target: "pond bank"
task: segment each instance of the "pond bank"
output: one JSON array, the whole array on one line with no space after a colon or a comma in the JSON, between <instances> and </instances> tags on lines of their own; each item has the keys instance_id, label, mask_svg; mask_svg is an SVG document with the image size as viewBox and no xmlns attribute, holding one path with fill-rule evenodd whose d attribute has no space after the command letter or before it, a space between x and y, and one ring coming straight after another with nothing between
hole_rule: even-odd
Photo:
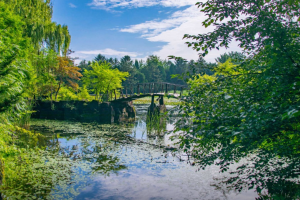
<instances>
[{"instance_id":1,"label":"pond bank","mask_svg":"<svg viewBox=\"0 0 300 200\"><path fill-rule=\"evenodd\" d=\"M60 120L64 120L84 122L96 122L105 124L109 124L117 122L123 122L134 121L136 115L135 110L131 102L124 102L112 103L108 102L104 103L100 103L96 101L87 102L85 101L58 101L60 102L42 101L39 100L34 103L33 110L36 111L32 114L32 118L41 119Z\"/></svg>"}]
</instances>

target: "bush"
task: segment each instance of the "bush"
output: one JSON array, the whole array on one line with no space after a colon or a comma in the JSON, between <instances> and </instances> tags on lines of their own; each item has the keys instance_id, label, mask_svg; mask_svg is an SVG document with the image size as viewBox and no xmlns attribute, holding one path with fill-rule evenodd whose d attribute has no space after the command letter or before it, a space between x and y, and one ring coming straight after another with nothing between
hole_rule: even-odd
<instances>
[{"instance_id":1,"label":"bush","mask_svg":"<svg viewBox=\"0 0 300 200\"><path fill-rule=\"evenodd\" d=\"M58 100L78 100L78 96L73 92L69 89L64 87L62 87L59 92L58 95Z\"/></svg>"},{"instance_id":2,"label":"bush","mask_svg":"<svg viewBox=\"0 0 300 200\"><path fill-rule=\"evenodd\" d=\"M78 96L78 100L89 101L93 100L93 99L92 95L91 97L86 87L85 86L81 88L80 87L80 91L77 96Z\"/></svg>"}]
</instances>

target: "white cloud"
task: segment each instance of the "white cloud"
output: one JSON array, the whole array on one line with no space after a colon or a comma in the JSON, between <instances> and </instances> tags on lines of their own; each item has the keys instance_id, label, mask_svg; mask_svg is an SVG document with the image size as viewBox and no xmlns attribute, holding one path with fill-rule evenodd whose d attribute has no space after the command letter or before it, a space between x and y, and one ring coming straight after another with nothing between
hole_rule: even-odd
<instances>
[{"instance_id":1,"label":"white cloud","mask_svg":"<svg viewBox=\"0 0 300 200\"><path fill-rule=\"evenodd\" d=\"M189 40L182 40L184 34L189 34L194 35L212 32L214 28L212 27L205 28L201 22L205 20L206 16L200 12L197 6L192 6L184 10L178 11L172 14L170 18L158 21L158 20L147 21L143 23L134 25L121 29L120 30L121 32L136 33L140 33L142 37L146 38L149 42L165 42L166 44L159 50L151 53L157 55L164 59L168 58L169 55L179 56L185 58L189 60L192 59L197 60L199 56L197 51L193 50L190 46L190 48L184 43ZM211 51L205 58L208 62L214 62L215 58L221 54L230 51L241 51L236 42L234 42L230 45L230 49L220 49L220 51L216 50Z\"/></svg>"},{"instance_id":2,"label":"white cloud","mask_svg":"<svg viewBox=\"0 0 300 200\"><path fill-rule=\"evenodd\" d=\"M157 20L147 21L143 23L135 25L130 26L126 28L120 29L121 32L138 33L142 33L142 37L145 37L154 36L164 31L180 26L180 25L189 21L194 18L198 18L200 14L196 6L192 6L182 11L178 11L172 14L170 18L159 21Z\"/></svg>"},{"instance_id":3,"label":"white cloud","mask_svg":"<svg viewBox=\"0 0 300 200\"><path fill-rule=\"evenodd\" d=\"M139 55L139 54L135 52L129 52L113 50L114 49L105 48L107 49L100 50L84 51L80 51L76 52L79 54L92 55L96 55L101 54L109 56L119 56L117 57L121 56L130 55L128 56L135 57Z\"/></svg>"},{"instance_id":4,"label":"white cloud","mask_svg":"<svg viewBox=\"0 0 300 200\"><path fill-rule=\"evenodd\" d=\"M77 51L71 55L73 56L71 57L78 57L78 58L75 63L77 64L82 60L92 60L99 54L101 54L107 57L115 57L120 58L126 55L128 55L133 58L135 58L139 55L141 54L134 52L118 51L113 49L107 48L105 49L100 50L82 51Z\"/></svg>"},{"instance_id":5,"label":"white cloud","mask_svg":"<svg viewBox=\"0 0 300 200\"><path fill-rule=\"evenodd\" d=\"M72 3L69 3L69 6L72 8L77 8L77 6Z\"/></svg>"},{"instance_id":6,"label":"white cloud","mask_svg":"<svg viewBox=\"0 0 300 200\"><path fill-rule=\"evenodd\" d=\"M147 7L154 6L158 5L166 7L180 7L184 6L193 5L198 1L196 0L93 0L92 2L88 4L94 8L109 10L115 8L119 8L117 7L123 8L127 7L128 8Z\"/></svg>"}]
</instances>

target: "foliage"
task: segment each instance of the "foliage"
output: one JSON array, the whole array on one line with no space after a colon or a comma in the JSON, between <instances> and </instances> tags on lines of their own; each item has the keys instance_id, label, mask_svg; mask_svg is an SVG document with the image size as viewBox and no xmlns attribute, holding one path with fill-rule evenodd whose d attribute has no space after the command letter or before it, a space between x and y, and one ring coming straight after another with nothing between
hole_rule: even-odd
<instances>
[{"instance_id":1,"label":"foliage","mask_svg":"<svg viewBox=\"0 0 300 200\"><path fill-rule=\"evenodd\" d=\"M2 123L0 123L0 158L2 165L1 167L2 185L0 185L0 191L4 198L17 199L27 199L46 198L52 190L53 186L59 182L69 181L70 172L70 164L67 159L58 156L54 157L49 153L37 148L38 144L45 138L43 136L37 133L33 133L27 130L12 125L7 122L3 116L0 116Z\"/></svg>"},{"instance_id":2,"label":"foliage","mask_svg":"<svg viewBox=\"0 0 300 200\"><path fill-rule=\"evenodd\" d=\"M85 86L81 88L80 87L80 92L78 94L78 96L77 94L79 100L89 101L93 99L92 98L89 93L86 87Z\"/></svg>"},{"instance_id":3,"label":"foliage","mask_svg":"<svg viewBox=\"0 0 300 200\"><path fill-rule=\"evenodd\" d=\"M72 91L66 87L62 87L59 91L57 100L58 99L59 100L69 101L67 100L78 100L78 96Z\"/></svg>"},{"instance_id":4,"label":"foliage","mask_svg":"<svg viewBox=\"0 0 300 200\"><path fill-rule=\"evenodd\" d=\"M96 95L96 99L99 100L104 101L108 99L108 94L122 87L121 83L128 77L128 72L121 72L117 69L112 69L110 64L106 62L104 62L100 64L97 62L93 62L91 66L93 70L85 70L84 72L84 76L83 81L85 85L93 91Z\"/></svg>"},{"instance_id":5,"label":"foliage","mask_svg":"<svg viewBox=\"0 0 300 200\"><path fill-rule=\"evenodd\" d=\"M28 41L22 37L22 28L23 24L20 18L9 11L8 6L1 2L0 3L0 66L0 113L8 110L14 108L18 110L22 107L22 100L23 102L22 94L24 93L24 89L26 81L30 78L30 74L28 72L28 66L26 60L27 55Z\"/></svg>"},{"instance_id":6,"label":"foliage","mask_svg":"<svg viewBox=\"0 0 300 200\"><path fill-rule=\"evenodd\" d=\"M126 56L122 57L118 66L117 67L120 71L129 73L128 74L127 80L123 81L123 86L127 86L130 85L135 84L137 83L136 78L137 71L133 66L133 62L130 57L131 56Z\"/></svg>"},{"instance_id":7,"label":"foliage","mask_svg":"<svg viewBox=\"0 0 300 200\"><path fill-rule=\"evenodd\" d=\"M50 96L55 93L56 85L57 83L55 73L56 70L58 65L57 53L52 50L48 49L42 49L39 54L33 54L33 57L31 62L33 66L35 66L32 70L31 68L32 79L29 83L29 86L27 92L29 98L36 95L37 97L48 96L50 93Z\"/></svg>"},{"instance_id":8,"label":"foliage","mask_svg":"<svg viewBox=\"0 0 300 200\"><path fill-rule=\"evenodd\" d=\"M51 2L50 0L42 1L44 0L30 0L32 1L24 0L4 0L4 2L10 6L12 11L17 15L20 16L25 23L23 28L23 36L30 38L32 44L37 54L41 48L46 44L48 48L53 50L60 54L61 53L65 56L69 48L71 37L68 30L68 26L62 26L52 21L52 14L53 12Z\"/></svg>"},{"instance_id":9,"label":"foliage","mask_svg":"<svg viewBox=\"0 0 300 200\"><path fill-rule=\"evenodd\" d=\"M228 52L230 53L225 53L221 55L217 58L215 59L217 63L224 63L230 58L234 64L238 64L246 58L242 53L238 52Z\"/></svg>"},{"instance_id":10,"label":"foliage","mask_svg":"<svg viewBox=\"0 0 300 200\"><path fill-rule=\"evenodd\" d=\"M55 74L58 80L58 85L55 98L57 99L58 91L59 93L60 88L64 85L68 86L76 90L78 89L78 84L73 80L80 80L80 77L83 75L79 72L80 68L75 66L72 60L66 56L62 57L59 56L57 59L58 59L58 66L56 70L55 69Z\"/></svg>"},{"instance_id":11,"label":"foliage","mask_svg":"<svg viewBox=\"0 0 300 200\"><path fill-rule=\"evenodd\" d=\"M244 60L234 65L230 59L214 68L215 74L210 76L203 74L193 77L189 83L191 87L190 94L181 107L183 117L176 125L176 130L180 131L181 146L192 153L198 160L200 168L204 168L208 165L215 164L220 166L221 171L227 171L230 165L239 161L243 158L247 158L250 162L239 167L225 183L240 191L243 187L256 189L260 193L263 189L267 189L272 197L283 197L279 190L272 190L275 186L280 184L284 180L287 184L291 184L299 178L300 151L299 144L300 139L299 134L299 66L299 30L298 15L299 1L239 0L228 1L216 0L209 0L204 3L197 3L201 9L208 17L202 24L206 26L215 25L215 31L206 34L192 35L185 35L185 38L190 38L197 41L187 43L198 51L203 51L203 57L215 48L227 47L234 38L249 56ZM284 197L290 199L299 198L297 191L293 197Z\"/></svg>"},{"instance_id":12,"label":"foliage","mask_svg":"<svg viewBox=\"0 0 300 200\"><path fill-rule=\"evenodd\" d=\"M19 199L29 199L42 198L51 192L52 186L61 180L66 178L69 167L63 164L65 166L53 165L53 159L45 157L45 152L37 148L41 138L41 135L33 133L18 126L25 127L31 114L30 109L30 102L26 99L32 99L37 95L42 95L50 91L52 93L56 78L53 73L57 65L56 59L58 54L66 55L70 42L70 36L68 32L67 26L60 26L51 21L52 13L52 9L50 1L36 0L5 0L0 2L0 122L0 192L4 198Z\"/></svg>"},{"instance_id":13,"label":"foliage","mask_svg":"<svg viewBox=\"0 0 300 200\"><path fill-rule=\"evenodd\" d=\"M191 67L195 62L192 60L188 62L179 61L174 63L170 61L160 59L159 57L154 55L150 55L145 62L142 60L132 60L131 57L126 55L119 60L116 58L107 58L100 54L95 57L94 61L98 62L100 64L104 62L110 63L113 69L118 69L123 72L128 72L129 74L126 80L122 82L122 86L127 87L133 84L151 82L168 82L180 84L186 84L185 80L178 78L173 78L172 74L180 74L189 72L191 74L196 72L189 69L193 67ZM77 66L84 71L84 69L91 70L92 62L84 60ZM84 84L81 80L77 83L81 86ZM210 73L209 69L205 70ZM200 69L200 66L195 67Z\"/></svg>"}]
</instances>

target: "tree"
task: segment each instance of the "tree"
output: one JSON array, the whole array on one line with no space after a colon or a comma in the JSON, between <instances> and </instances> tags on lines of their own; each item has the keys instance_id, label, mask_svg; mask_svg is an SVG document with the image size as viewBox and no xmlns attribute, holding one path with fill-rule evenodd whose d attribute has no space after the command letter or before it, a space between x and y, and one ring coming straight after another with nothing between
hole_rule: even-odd
<instances>
[{"instance_id":1,"label":"tree","mask_svg":"<svg viewBox=\"0 0 300 200\"><path fill-rule=\"evenodd\" d=\"M106 61L109 62L112 66L112 68L117 68L117 67L119 64L119 60L116 58L110 58Z\"/></svg>"},{"instance_id":2,"label":"tree","mask_svg":"<svg viewBox=\"0 0 300 200\"><path fill-rule=\"evenodd\" d=\"M232 62L237 63L237 64L244 60L245 58L245 57L242 53L238 52L232 52L234 51L227 53L225 53L221 55L217 58L215 59L217 63L225 63L230 57L232 61Z\"/></svg>"},{"instance_id":3,"label":"tree","mask_svg":"<svg viewBox=\"0 0 300 200\"><path fill-rule=\"evenodd\" d=\"M144 83L145 81L145 75L142 73L138 71L137 71L135 75L135 79L136 79L138 83Z\"/></svg>"},{"instance_id":4,"label":"tree","mask_svg":"<svg viewBox=\"0 0 300 200\"><path fill-rule=\"evenodd\" d=\"M46 46L51 49L62 55L66 55L70 45L71 37L68 30L68 27L64 25L62 26L52 21L52 14L53 12L51 2L50 0L44 0L46 1L38 0L30 0L32 1L24 0L4 0L5 3L10 6L12 11L17 15L21 17L23 22L25 22L23 29L23 36L30 38L32 44L36 53L39 53L40 50Z\"/></svg>"},{"instance_id":5,"label":"tree","mask_svg":"<svg viewBox=\"0 0 300 200\"><path fill-rule=\"evenodd\" d=\"M159 57L157 56L152 55L147 58L146 64L142 69L142 73L145 75L147 82L160 82L162 81L160 71L158 67L160 65L162 65L162 63Z\"/></svg>"},{"instance_id":6,"label":"tree","mask_svg":"<svg viewBox=\"0 0 300 200\"><path fill-rule=\"evenodd\" d=\"M24 107L23 100L24 102L23 96L22 96L25 91L26 83L30 79L29 68L26 61L29 47L30 49L29 41L22 36L22 28L24 24L18 16L11 13L8 6L4 3L0 1L0 69L0 113L8 110L14 107L18 109Z\"/></svg>"},{"instance_id":7,"label":"tree","mask_svg":"<svg viewBox=\"0 0 300 200\"><path fill-rule=\"evenodd\" d=\"M122 81L123 81L129 76L128 72L122 72L117 69L112 69L111 64L106 62L100 63L100 64L97 62L93 62L91 66L93 70L85 70L84 72L84 76L83 81L84 83L87 87L92 89L96 96L94 97L98 100L104 101L108 100L108 94L113 91L122 88Z\"/></svg>"},{"instance_id":8,"label":"tree","mask_svg":"<svg viewBox=\"0 0 300 200\"><path fill-rule=\"evenodd\" d=\"M165 68L163 66L159 65L158 68L160 72L161 80L163 80L161 81L166 80L166 75Z\"/></svg>"},{"instance_id":9,"label":"tree","mask_svg":"<svg viewBox=\"0 0 300 200\"><path fill-rule=\"evenodd\" d=\"M198 51L203 51L203 57L215 48L228 47L232 40L238 41L240 46L250 56L236 66L230 59L214 68L215 75L194 76L189 83L191 87L190 94L181 107L183 117L177 124L177 130L181 130L180 136L181 146L198 158L199 165L203 168L216 162L220 167L221 171L226 171L230 165L248 156L250 162L241 166L233 173L235 176L224 181L240 191L243 187L254 188L260 193L262 189L268 189L269 191L284 180L290 183L292 178L299 178L300 168L300 137L299 128L300 113L299 108L300 104L299 97L300 81L300 60L299 23L295 20L299 19L298 11L300 7L299 1L241 0L224 1L220 0L209 0L204 3L196 3L208 17L202 24L206 26L215 25L215 31L205 34L184 36L197 41L187 43ZM277 198L288 198L276 192ZM291 198L299 198L299 187L297 196ZM238 177L243 174L243 178Z\"/></svg>"},{"instance_id":10,"label":"tree","mask_svg":"<svg viewBox=\"0 0 300 200\"><path fill-rule=\"evenodd\" d=\"M123 83L123 86L127 86L138 83L137 82L136 77L137 71L134 66L133 63L133 62L130 56L126 55L127 56L122 57L119 64L118 69L123 72L128 72L129 76Z\"/></svg>"},{"instance_id":11,"label":"tree","mask_svg":"<svg viewBox=\"0 0 300 200\"><path fill-rule=\"evenodd\" d=\"M197 74L201 74L201 75L205 74L210 75L214 74L214 72L210 70L212 70L215 66L216 68L216 64L212 63L207 63L205 59L201 56L200 56L196 62L193 60L189 61L188 66L186 78L190 76L193 76Z\"/></svg>"},{"instance_id":12,"label":"tree","mask_svg":"<svg viewBox=\"0 0 300 200\"><path fill-rule=\"evenodd\" d=\"M9 7L10 11L19 16L23 23L22 38L28 38L31 45L27 50L30 56L27 57L28 64L30 67L30 73L33 78L29 84L27 92L24 96L31 98L36 95L40 96L52 93L54 81L56 79L53 72L57 64L56 57L58 55L66 56L68 52L71 39L68 28L67 26L58 24L52 21L52 14L53 12L51 2L50 0L41 1L43 0L4 0L5 4Z\"/></svg>"},{"instance_id":13,"label":"tree","mask_svg":"<svg viewBox=\"0 0 300 200\"><path fill-rule=\"evenodd\" d=\"M141 69L140 68L140 64L138 60L136 58L134 65L137 70Z\"/></svg>"},{"instance_id":14,"label":"tree","mask_svg":"<svg viewBox=\"0 0 300 200\"><path fill-rule=\"evenodd\" d=\"M31 62L34 67L32 70L31 75L32 73L32 78L29 84L31 85L28 88L27 93L29 93L29 97L36 96L40 97L44 96L48 96L50 95L52 100L52 94L54 94L56 82L56 78L55 71L57 67L58 63L57 57L57 53L50 49L44 49L38 54L33 54L33 57Z\"/></svg>"},{"instance_id":15,"label":"tree","mask_svg":"<svg viewBox=\"0 0 300 200\"><path fill-rule=\"evenodd\" d=\"M80 68L75 66L72 60L71 61L69 57L61 57L59 56L57 57L58 61L58 66L55 72L56 76L58 80L58 84L55 96L55 99L57 99L57 94L58 96L59 91L63 85L66 85L76 90L78 88L78 84L74 81L76 80L80 80L80 77L83 75L79 72Z\"/></svg>"},{"instance_id":16,"label":"tree","mask_svg":"<svg viewBox=\"0 0 300 200\"><path fill-rule=\"evenodd\" d=\"M94 59L94 61L99 62L105 62L106 61L106 57L101 54L98 54Z\"/></svg>"},{"instance_id":17,"label":"tree","mask_svg":"<svg viewBox=\"0 0 300 200\"><path fill-rule=\"evenodd\" d=\"M90 63L89 64L86 60L82 60L79 64L78 67L82 70L80 71L84 71L84 69L91 70Z\"/></svg>"}]
</instances>

